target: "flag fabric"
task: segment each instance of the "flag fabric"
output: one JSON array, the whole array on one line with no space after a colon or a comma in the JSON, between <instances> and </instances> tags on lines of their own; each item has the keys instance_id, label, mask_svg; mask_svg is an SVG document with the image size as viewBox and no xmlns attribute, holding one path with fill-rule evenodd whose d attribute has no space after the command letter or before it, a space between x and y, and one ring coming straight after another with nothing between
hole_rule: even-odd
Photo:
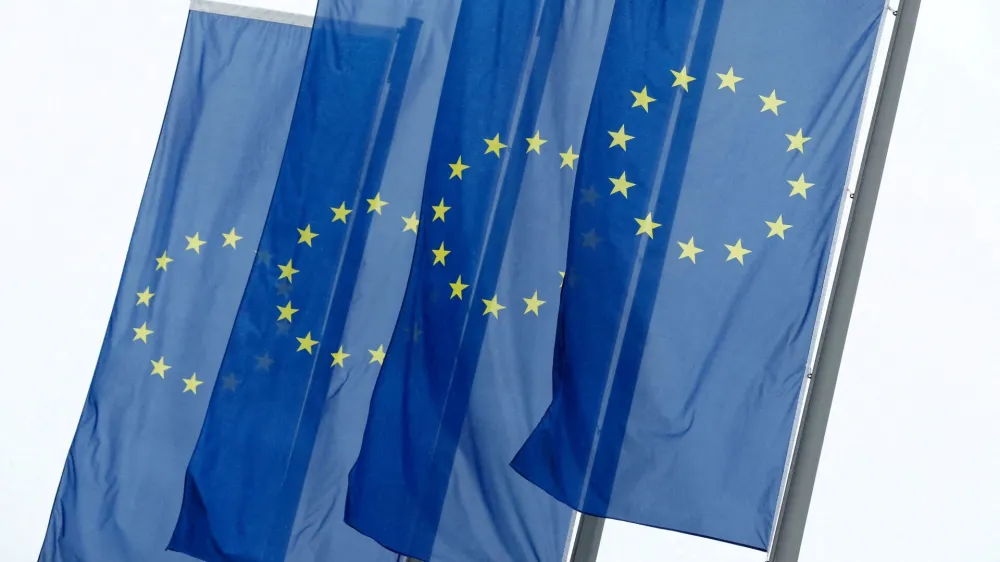
<instances>
[{"instance_id":1,"label":"flag fabric","mask_svg":"<svg viewBox=\"0 0 1000 562\"><path fill-rule=\"evenodd\" d=\"M250 370L219 371L253 266L267 257L257 250L278 179L310 36L308 18L278 13L277 22L196 11L190 12L166 114L96 372L62 476L40 557L41 562L182 562L196 559L167 549L181 509L186 470L201 430L214 386L219 394L236 396L252 383L243 378L274 376L281 365L267 366L266 349ZM399 558L322 511L337 508L323 479L335 477L335 467L313 484L294 528L298 541L284 560L301 561L328 560L332 542L347 559L363 562L394 562ZM360 439L365 413L347 409L338 420L348 430L334 437L349 447ZM360 404L367 404L371 372L352 383Z\"/></svg>"},{"instance_id":2,"label":"flag fabric","mask_svg":"<svg viewBox=\"0 0 1000 562\"><path fill-rule=\"evenodd\" d=\"M511 464L528 479L582 512L708 537L763 550L767 547L827 266L884 5L882 0L800 2L793 0L672 2L638 0L616 3L580 153L567 268L580 280L563 291L554 366L555 397L545 416ZM597 185L602 198L588 205L590 184Z\"/></svg>"},{"instance_id":3,"label":"flag fabric","mask_svg":"<svg viewBox=\"0 0 1000 562\"><path fill-rule=\"evenodd\" d=\"M461 5L427 166L421 228L400 316L374 393L360 456L350 475L346 522L394 550L425 560L441 552L442 530L454 513L474 524L507 498L474 506L456 479L471 474L485 500L503 472L493 464L510 454L513 468L560 501L578 510L765 549L770 532L784 463L883 6L883 2L698 1L637 0L586 2L484 0ZM543 418L515 456L508 447L524 435L503 411L510 396L536 389L521 386L552 353L554 397ZM552 268L566 276L559 296L544 281ZM435 221L439 199L451 207L447 221ZM416 323L427 336L415 341L404 330ZM548 237L564 243L549 255ZM497 439L504 418L508 438Z\"/></svg>"},{"instance_id":4,"label":"flag fabric","mask_svg":"<svg viewBox=\"0 0 1000 562\"><path fill-rule=\"evenodd\" d=\"M361 0L321 1L318 6L288 138L253 267L247 281L184 484L184 497L169 548L208 561L377 560L384 547L343 525L348 473L360 449L371 393L390 347L422 346L441 337L438 323L399 312L413 262L419 268L440 255L439 270L453 262L445 247L433 254L418 244L425 232L456 235L477 218L471 189L489 190L490 183L460 185L462 162L449 169L435 148L438 134L475 133L477 154L465 155L474 166L508 167L491 181L519 185L530 155L523 152L511 163L496 134L508 135L518 122L508 116L520 98L525 114L582 132L586 105L564 88L543 89L563 8L555 3L545 12L527 3L438 1L420 3ZM475 414L467 416L461 462L436 473L441 499L438 513L399 512L371 497L375 517L390 522L407 515L434 525L419 529L420 559L441 562L477 560L559 562L570 527L571 510L512 470L508 464L550 402L552 349L556 315L524 317L523 334L494 348L499 361L474 390ZM557 302L566 232L545 227L546 207L567 218L572 179L555 169L536 172L536 181L552 188L531 193L511 257L525 254L517 268L530 270L538 299ZM579 116L572 120L536 113L543 94ZM489 26L503 14L517 35L497 45ZM380 461L392 465L409 460L404 451L389 447ZM502 82L492 84L490 57L504 58ZM456 303L447 283L434 298L441 308ZM400 545L359 525L360 530L395 552ZM596 56L581 65L579 75L596 78ZM480 20L472 38L460 22L471 14ZM535 29L516 29L523 16L535 20ZM378 488L381 475L372 469L368 481ZM439 113L455 116L443 130ZM536 43L531 65L524 45ZM439 170L459 170L453 182ZM378 425L367 438L381 441ZM463 302L474 302L471 289Z\"/></svg>"},{"instance_id":5,"label":"flag fabric","mask_svg":"<svg viewBox=\"0 0 1000 562\"><path fill-rule=\"evenodd\" d=\"M389 147L410 68L417 26L394 28L316 19L285 151L260 243L258 258L251 272L220 369L227 375L216 382L200 438L191 459L179 521L170 548L207 561L256 560L312 559L325 560L333 553L365 561L384 549L346 526L342 536L317 537L311 527L328 518L343 521L336 509L339 483L349 468L365 422L367 402L396 313L392 299L372 289L393 290L364 283L362 265L379 278L404 280L414 233L406 232L393 211L419 205L411 195L382 187ZM300 517L311 521L301 533L292 536L295 523ZM350 318L351 305L364 309L364 315ZM365 265L366 248L376 249Z\"/></svg>"},{"instance_id":6,"label":"flag fabric","mask_svg":"<svg viewBox=\"0 0 1000 562\"><path fill-rule=\"evenodd\" d=\"M452 21L424 20L429 33L447 24L454 31L423 179L420 229L401 311L376 388L360 456L351 472L345 521L391 549L421 560L561 561L571 512L515 473L508 464L552 399L551 373L560 287L578 282L564 268L575 170L573 151L579 149L613 3L598 2L478 0L461 4Z\"/></svg>"},{"instance_id":7,"label":"flag fabric","mask_svg":"<svg viewBox=\"0 0 1000 562\"><path fill-rule=\"evenodd\" d=\"M881 1L616 0L320 0L312 28L192 12L165 122L95 379L56 499L41 560L320 561L393 562L398 553L431 562L557 562L563 555L572 509L761 548L766 546L882 8Z\"/></svg>"}]
</instances>

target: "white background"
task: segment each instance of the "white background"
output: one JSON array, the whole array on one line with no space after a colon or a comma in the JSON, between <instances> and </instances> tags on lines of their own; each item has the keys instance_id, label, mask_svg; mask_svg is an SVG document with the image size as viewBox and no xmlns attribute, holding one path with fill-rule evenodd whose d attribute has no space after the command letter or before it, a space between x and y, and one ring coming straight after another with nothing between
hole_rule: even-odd
<instances>
[{"instance_id":1,"label":"white background","mask_svg":"<svg viewBox=\"0 0 1000 562\"><path fill-rule=\"evenodd\" d=\"M1000 562L1000 370L996 354L1000 341L1000 187L996 171L1000 153L1000 5L990 0L928 0L923 5L876 216L801 558L802 562ZM33 0L0 0L0 298L0 562L35 561L64 461L83 404L107 322L167 100L188 10L186 0ZM763 562L763 553L626 524L607 525L600 562ZM256 4L307 12L313 3L307 0L257 0Z\"/></svg>"}]
</instances>

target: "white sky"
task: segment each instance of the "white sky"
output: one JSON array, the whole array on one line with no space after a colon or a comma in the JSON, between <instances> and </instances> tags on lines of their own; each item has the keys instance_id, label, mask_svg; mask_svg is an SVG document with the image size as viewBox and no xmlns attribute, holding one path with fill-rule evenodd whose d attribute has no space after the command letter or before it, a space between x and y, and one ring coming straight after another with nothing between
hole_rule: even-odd
<instances>
[{"instance_id":1,"label":"white sky","mask_svg":"<svg viewBox=\"0 0 1000 562\"><path fill-rule=\"evenodd\" d=\"M1000 40L1000 5L990 0L924 1L882 188L801 558L802 562L987 562L1000 560L1000 407L1000 369L995 353L1000 341L1000 185L995 172L1000 151ZM187 0L32 0L0 0L0 294L4 296L0 339L0 561L34 561L40 548L53 498L99 352L169 92L187 12ZM764 562L763 553L631 525L608 523L600 562ZM310 0L258 0L247 3L308 12Z\"/></svg>"}]
</instances>

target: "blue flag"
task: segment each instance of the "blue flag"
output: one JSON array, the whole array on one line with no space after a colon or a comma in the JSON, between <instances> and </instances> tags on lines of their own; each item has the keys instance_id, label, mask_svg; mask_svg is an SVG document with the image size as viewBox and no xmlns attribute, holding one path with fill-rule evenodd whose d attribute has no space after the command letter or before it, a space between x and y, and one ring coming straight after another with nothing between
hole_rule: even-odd
<instances>
[{"instance_id":1,"label":"blue flag","mask_svg":"<svg viewBox=\"0 0 1000 562\"><path fill-rule=\"evenodd\" d=\"M436 112L455 113L458 119L495 110L488 125L507 135L514 122L504 115L521 98L525 114L536 118L541 77L548 69L561 8L509 12L511 24L522 16L536 19L537 65L514 59L499 86L516 88L497 99L481 88L467 109L456 88L490 75L470 73L454 61L480 62L490 51L469 52L470 43L495 49L491 33L469 38L458 21L473 13L484 24L495 22L503 2L475 3L452 1L420 2L320 1L284 154L259 246L258 258L249 274L201 432L184 482L184 500L169 548L208 561L348 560L362 562L383 560L387 550L342 523L348 471L357 457L377 375L390 346L423 345L440 337L436 323L398 314L415 254L418 268L434 256L415 245L426 230L435 234L477 218L464 208L459 184L423 170L449 170L433 147L441 124ZM547 333L519 361L533 369L512 377L497 367L494 378L478 390L483 414L468 431L469 455L440 484L451 486L442 513L434 516L434 530L419 539L433 545L420 556L434 562L560 560L572 511L512 471L507 464L550 402L554 314L525 327ZM532 264L541 293L556 298L566 233L543 227L518 245L537 247ZM530 210L567 205L573 189L567 182L562 190L539 193ZM525 57L533 36L524 29L506 45L493 55ZM477 139L481 160L494 166L507 160L503 148ZM394 464L407 458L393 448L381 462ZM523 173L526 154L508 167L511 175ZM388 521L397 517L393 508L377 512ZM373 534L373 539L397 551L396 544ZM583 73L596 77L596 57ZM572 126L582 132L584 111ZM448 292L437 297L442 306L449 303ZM535 224L537 213L522 220Z\"/></svg>"},{"instance_id":2,"label":"blue flag","mask_svg":"<svg viewBox=\"0 0 1000 562\"><path fill-rule=\"evenodd\" d=\"M516 501L532 493L510 477L504 461L556 499L581 511L691 533L762 549L768 541L787 447L883 6L881 2L707 1L624 0L613 3L481 0L460 10L426 172L423 222L396 330L374 393L361 452L351 473L346 521L392 549L424 560L483 539L476 532L443 546L442 533L454 517L465 517L474 530L488 517L503 519L508 505L528 523L535 514ZM551 404L530 437L522 431L527 416L508 413L511 405L551 394L535 385L542 377L554 387ZM547 560L551 553L515 549L517 534L496 532L505 548L490 560ZM546 281L554 268L566 277L560 293ZM415 341L403 330L420 325L427 337ZM436 220L438 200L450 207L448 220ZM538 369L554 365L553 378Z\"/></svg>"},{"instance_id":3,"label":"blue flag","mask_svg":"<svg viewBox=\"0 0 1000 562\"><path fill-rule=\"evenodd\" d=\"M377 560L382 547L343 525L341 537L324 541L328 550L317 552L312 526L336 514L338 472L345 476L359 444L370 393L396 312L390 298L369 299L359 271L371 236L382 238L379 257L368 256L375 274L385 278L408 263L391 245L412 251L396 220L376 231L375 222L390 212L385 206L403 204L395 192L381 190L383 172L420 25L397 29L316 19L289 136L255 264L251 270L220 371L226 375L217 381L199 441L191 458L180 517L170 548L210 561L287 559L326 559L332 551L354 560ZM351 303L365 301L365 314L346 335ZM299 518L311 519L305 537L291 534ZM300 498L324 497L328 505L300 503ZM337 420L322 428L326 415Z\"/></svg>"},{"instance_id":4,"label":"blue flag","mask_svg":"<svg viewBox=\"0 0 1000 562\"><path fill-rule=\"evenodd\" d=\"M552 399L551 372L560 289L563 284L575 171L574 151L579 149L613 3L594 2L480 0L463 3L453 24L454 32L424 175L420 230L400 315L376 389L360 456L351 473L345 521L391 549L422 560L521 562L561 560L571 512L512 470L508 464ZM426 21L431 32L443 23ZM413 339L411 326L425 334Z\"/></svg>"},{"instance_id":5,"label":"blue flag","mask_svg":"<svg viewBox=\"0 0 1000 562\"><path fill-rule=\"evenodd\" d=\"M214 385L223 401L254 392L252 377L276 377L283 359L263 348L252 363L229 364L223 360L246 287L256 283L254 263L278 260L256 250L267 219L279 211L271 208L292 120L310 36L309 19L281 16L283 23L191 11L169 103L96 372L60 484L40 558L44 562L112 561L173 562L195 561L191 556L166 550L181 511L186 469L202 429ZM327 464L315 481L310 481L293 530L298 540L284 559L296 562L327 560L335 547L349 560L364 562L395 562L398 557L344 525L341 516L327 517L327 510L336 509L336 489L326 484L341 468L344 480L351 460ZM340 394L355 394L336 422L347 430L326 439L340 448L358 447L371 381L366 377L344 384ZM273 296L284 304L290 284L271 285ZM270 329L276 324L271 317L261 328Z\"/></svg>"},{"instance_id":6,"label":"blue flag","mask_svg":"<svg viewBox=\"0 0 1000 562\"><path fill-rule=\"evenodd\" d=\"M555 399L512 465L541 488L582 512L703 536L764 550L770 536L785 459L810 345L883 7L882 0L856 2L776 0L760 2L636 0L616 3L582 146L567 266L579 282L563 291L554 363ZM586 188L598 185L598 200Z\"/></svg>"}]
</instances>

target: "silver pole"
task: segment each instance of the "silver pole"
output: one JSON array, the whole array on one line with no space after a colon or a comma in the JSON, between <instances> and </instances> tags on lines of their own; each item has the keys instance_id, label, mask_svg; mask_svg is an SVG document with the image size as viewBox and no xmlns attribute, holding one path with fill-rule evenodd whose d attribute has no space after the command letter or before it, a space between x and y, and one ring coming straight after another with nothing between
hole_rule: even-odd
<instances>
[{"instance_id":1,"label":"silver pole","mask_svg":"<svg viewBox=\"0 0 1000 562\"><path fill-rule=\"evenodd\" d=\"M569 562L596 562L605 522L603 518L586 515L581 515L576 537L571 557Z\"/></svg>"},{"instance_id":2,"label":"silver pole","mask_svg":"<svg viewBox=\"0 0 1000 562\"><path fill-rule=\"evenodd\" d=\"M853 207L850 212L840 262L835 275L828 314L821 338L814 372L789 470L784 501L775 526L768 562L797 562L799 555L839 370L879 191L921 0L900 0L900 6L894 13L897 17L890 43L879 93L876 102L866 150L863 158Z\"/></svg>"}]
</instances>

